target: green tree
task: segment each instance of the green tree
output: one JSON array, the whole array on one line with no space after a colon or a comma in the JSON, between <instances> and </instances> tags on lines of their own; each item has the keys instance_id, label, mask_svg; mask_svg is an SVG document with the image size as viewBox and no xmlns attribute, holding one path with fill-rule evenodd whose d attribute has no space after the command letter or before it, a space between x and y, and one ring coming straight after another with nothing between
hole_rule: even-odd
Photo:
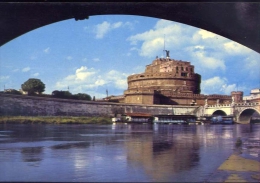
<instances>
[{"instance_id":1,"label":"green tree","mask_svg":"<svg viewBox=\"0 0 260 183\"><path fill-rule=\"evenodd\" d=\"M91 100L91 96L87 94L83 93L79 93L75 95L74 94L75 99L83 100L87 100L90 101Z\"/></svg>"},{"instance_id":2,"label":"green tree","mask_svg":"<svg viewBox=\"0 0 260 183\"><path fill-rule=\"evenodd\" d=\"M22 95L22 93L14 89L13 89L9 91L5 91L5 93L10 94Z\"/></svg>"},{"instance_id":3,"label":"green tree","mask_svg":"<svg viewBox=\"0 0 260 183\"><path fill-rule=\"evenodd\" d=\"M73 98L73 95L68 91L61 91L55 90L52 92L52 96L55 98L58 98L69 99Z\"/></svg>"},{"instance_id":4,"label":"green tree","mask_svg":"<svg viewBox=\"0 0 260 183\"><path fill-rule=\"evenodd\" d=\"M32 95L37 93L40 94L45 91L45 84L39 79L31 78L29 79L21 85L22 90L28 92L28 95Z\"/></svg>"}]
</instances>

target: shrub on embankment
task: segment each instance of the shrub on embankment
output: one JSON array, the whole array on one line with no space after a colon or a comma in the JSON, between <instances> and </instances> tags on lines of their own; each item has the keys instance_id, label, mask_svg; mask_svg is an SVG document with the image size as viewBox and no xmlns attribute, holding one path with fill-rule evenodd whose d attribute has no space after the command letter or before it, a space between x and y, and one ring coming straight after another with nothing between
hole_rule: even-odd
<instances>
[{"instance_id":1,"label":"shrub on embankment","mask_svg":"<svg viewBox=\"0 0 260 183\"><path fill-rule=\"evenodd\" d=\"M111 124L112 122L111 118L107 117L82 117L64 116L0 116L0 123L17 124L15 123L23 124L34 123L53 124Z\"/></svg>"}]
</instances>

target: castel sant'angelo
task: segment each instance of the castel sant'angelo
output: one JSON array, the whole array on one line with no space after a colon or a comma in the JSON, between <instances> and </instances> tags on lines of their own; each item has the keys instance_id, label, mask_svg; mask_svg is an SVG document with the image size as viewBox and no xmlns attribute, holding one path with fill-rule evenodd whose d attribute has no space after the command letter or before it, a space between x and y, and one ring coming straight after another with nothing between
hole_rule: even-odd
<instances>
[{"instance_id":1,"label":"castel sant'angelo","mask_svg":"<svg viewBox=\"0 0 260 183\"><path fill-rule=\"evenodd\" d=\"M147 65L144 73L136 74L128 76L127 81L128 85L128 89L124 91L124 95L120 97L114 97L110 98L110 100L114 100L117 98L118 102L126 103L141 104L153 104L176 105L201 105L230 104L234 99L234 102L238 102L242 101L243 96L243 92L238 91L236 92L231 92L231 95L217 95L219 94L206 95L200 94L201 75L195 72L194 66L190 64L190 62L178 60L171 59L169 55L169 51L165 49L166 53L166 58L157 58L149 65Z\"/></svg>"}]
</instances>

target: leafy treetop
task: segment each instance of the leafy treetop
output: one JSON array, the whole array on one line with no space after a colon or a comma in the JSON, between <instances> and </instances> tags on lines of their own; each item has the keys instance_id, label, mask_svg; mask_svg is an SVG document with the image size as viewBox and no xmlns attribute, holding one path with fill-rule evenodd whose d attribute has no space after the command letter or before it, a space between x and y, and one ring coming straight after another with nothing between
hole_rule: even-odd
<instances>
[{"instance_id":1,"label":"leafy treetop","mask_svg":"<svg viewBox=\"0 0 260 183\"><path fill-rule=\"evenodd\" d=\"M22 90L28 92L28 95L35 94L37 93L40 94L45 91L45 84L39 79L31 78L29 79L21 85Z\"/></svg>"}]
</instances>

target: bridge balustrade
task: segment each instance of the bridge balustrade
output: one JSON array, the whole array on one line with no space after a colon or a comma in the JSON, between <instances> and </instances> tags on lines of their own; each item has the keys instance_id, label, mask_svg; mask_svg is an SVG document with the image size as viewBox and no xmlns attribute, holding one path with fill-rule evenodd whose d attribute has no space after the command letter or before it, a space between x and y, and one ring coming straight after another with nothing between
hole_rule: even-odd
<instances>
[{"instance_id":1,"label":"bridge balustrade","mask_svg":"<svg viewBox=\"0 0 260 183\"><path fill-rule=\"evenodd\" d=\"M219 105L208 105L207 108L211 108L218 107L216 108L223 107L231 107L233 105L229 104L223 104Z\"/></svg>"},{"instance_id":2,"label":"bridge balustrade","mask_svg":"<svg viewBox=\"0 0 260 183\"><path fill-rule=\"evenodd\" d=\"M260 104L258 103L239 103L235 104L235 106L255 106Z\"/></svg>"}]
</instances>

